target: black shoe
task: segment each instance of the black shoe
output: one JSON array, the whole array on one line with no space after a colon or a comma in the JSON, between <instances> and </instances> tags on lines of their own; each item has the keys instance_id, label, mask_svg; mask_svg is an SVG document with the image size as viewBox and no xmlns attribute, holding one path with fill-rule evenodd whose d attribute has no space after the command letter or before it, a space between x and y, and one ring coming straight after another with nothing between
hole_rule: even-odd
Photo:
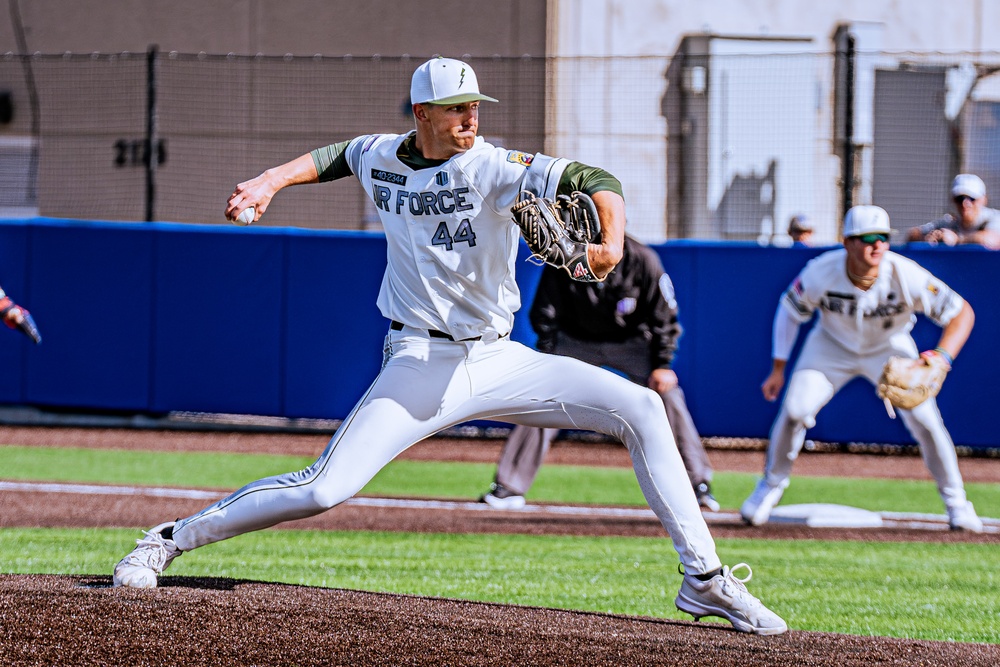
<instances>
[{"instance_id":1,"label":"black shoe","mask_svg":"<svg viewBox=\"0 0 1000 667\"><path fill-rule=\"evenodd\" d=\"M713 512L717 512L721 507L719 503L714 497L711 492L710 485L706 482L702 482L695 487L695 491L699 506Z\"/></svg>"}]
</instances>

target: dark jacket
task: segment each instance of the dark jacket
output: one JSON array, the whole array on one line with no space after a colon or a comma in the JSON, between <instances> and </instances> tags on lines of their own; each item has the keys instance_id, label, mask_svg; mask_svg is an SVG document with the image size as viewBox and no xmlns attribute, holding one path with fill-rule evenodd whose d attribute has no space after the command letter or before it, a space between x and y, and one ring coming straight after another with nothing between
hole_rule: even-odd
<instances>
[{"instance_id":1,"label":"dark jacket","mask_svg":"<svg viewBox=\"0 0 1000 667\"><path fill-rule=\"evenodd\" d=\"M602 283L585 283L572 280L564 270L545 265L529 315L532 326L538 337L537 348L544 352L552 352L556 347L560 331L577 340L593 342L622 342L639 336L648 341L652 368L670 368L682 330L677 319L677 308L673 287L655 251L626 235L622 260Z\"/></svg>"}]
</instances>

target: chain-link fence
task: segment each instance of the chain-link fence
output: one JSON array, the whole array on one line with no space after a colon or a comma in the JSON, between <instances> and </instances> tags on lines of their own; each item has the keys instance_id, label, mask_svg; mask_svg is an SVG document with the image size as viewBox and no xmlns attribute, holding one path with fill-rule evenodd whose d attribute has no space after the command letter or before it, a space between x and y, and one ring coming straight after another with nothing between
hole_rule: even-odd
<instances>
[{"instance_id":1,"label":"chain-link fence","mask_svg":"<svg viewBox=\"0 0 1000 667\"><path fill-rule=\"evenodd\" d=\"M479 132L490 142L526 152L545 151L607 168L623 180L633 234L652 242L670 238L723 239L781 243L789 217L804 213L815 221L819 240L835 241L844 205L875 202L888 209L898 231L937 217L949 210L948 182L959 171L979 173L991 191L1000 189L1000 106L990 89L1000 54L901 54L815 53L793 39L749 49L745 39L703 42L689 40L671 57L591 58L471 58L483 90L502 102L483 105ZM419 62L409 58L219 56L153 52L146 54L0 55L0 215L32 215L94 219L223 223L224 203L236 183L317 147L372 132L405 132L413 128L408 97L410 75ZM356 183L284 190L261 224L346 229L378 229L377 217Z\"/></svg>"}]
</instances>

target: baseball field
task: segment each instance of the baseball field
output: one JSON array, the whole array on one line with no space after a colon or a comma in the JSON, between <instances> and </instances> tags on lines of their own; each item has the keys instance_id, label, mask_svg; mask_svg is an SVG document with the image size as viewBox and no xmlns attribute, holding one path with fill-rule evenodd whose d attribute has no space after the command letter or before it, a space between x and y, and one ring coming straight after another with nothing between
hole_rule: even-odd
<instances>
[{"instance_id":1,"label":"baseball field","mask_svg":"<svg viewBox=\"0 0 1000 667\"><path fill-rule=\"evenodd\" d=\"M695 622L672 606L681 579L671 542L643 502L623 448L609 443L556 442L523 511L498 511L474 502L491 480L501 441L436 438L416 445L378 475L356 499L318 517L205 547L176 560L153 591L110 589L112 567L147 527L193 512L253 478L305 467L324 447L329 435L0 426L0 665L578 665L1000 665L1000 606L996 568L1000 510L1000 459L963 457L959 462L971 497L988 528L982 535L947 531L937 493L918 456L804 452L783 503L842 503L885 513L880 528L810 527L793 522L746 527L735 512L763 465L761 450L709 447L721 512L707 516L724 563L748 562L755 573L748 587L787 620L791 632L771 639L740 634L713 618Z\"/></svg>"}]
</instances>

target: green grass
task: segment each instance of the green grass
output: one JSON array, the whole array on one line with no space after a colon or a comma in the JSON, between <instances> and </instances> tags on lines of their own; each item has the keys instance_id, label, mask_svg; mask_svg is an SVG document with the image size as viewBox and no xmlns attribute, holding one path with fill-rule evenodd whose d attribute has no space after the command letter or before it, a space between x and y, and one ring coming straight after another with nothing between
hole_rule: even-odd
<instances>
[{"instance_id":1,"label":"green grass","mask_svg":"<svg viewBox=\"0 0 1000 667\"><path fill-rule=\"evenodd\" d=\"M676 556L668 540L651 538L599 538L505 535L452 535L402 533L269 530L246 535L188 553L171 565L168 576L211 576L485 601L691 620L672 606L680 582ZM1000 643L1000 603L996 594L1000 581L994 566L996 545L738 540L718 540L719 553L725 563L749 562L756 572L749 588L785 618L793 629L925 639ZM114 562L126 552L138 533L117 529L0 529L0 572L108 575Z\"/></svg>"},{"instance_id":2,"label":"green grass","mask_svg":"<svg viewBox=\"0 0 1000 667\"><path fill-rule=\"evenodd\" d=\"M223 577L674 618L689 618L673 609L673 599L680 582L676 556L668 539L267 530L202 548L176 561L168 575ZM1000 643L996 544L956 544L737 540L717 540L721 558L730 565L744 560L755 567L750 589L786 618L793 629L926 639ZM303 468L311 458L261 455L47 448L0 446L0 478L6 479L202 487L232 489L257 478ZM105 575L139 535L136 530L1 529L0 534L0 572ZM943 513L932 481L819 478L795 476L784 502L845 502L870 509ZM385 468L363 491L369 495L474 498L486 488L496 467L491 464L396 461ZM631 470L566 466L544 466L528 498L537 501L645 505ZM737 508L754 484L755 475L717 472L714 487L723 507ZM1000 484L968 484L968 491L982 516L1000 516Z\"/></svg>"},{"instance_id":3,"label":"green grass","mask_svg":"<svg viewBox=\"0 0 1000 667\"><path fill-rule=\"evenodd\" d=\"M194 452L161 452L0 446L0 478L12 479L234 489L256 479L307 467L312 458L284 456ZM944 510L933 481L812 477L794 476L782 502L787 504L809 502L847 503L864 509L942 514ZM380 495L471 499L479 496L488 486L496 469L494 464L434 462L399 460L384 468L362 491L367 495ZM646 506L631 469L572 466L543 466L528 497L532 501ZM718 472L712 487L723 507L737 508L751 491L757 475ZM981 516L1000 517L1000 484L967 484L967 491Z\"/></svg>"}]
</instances>

